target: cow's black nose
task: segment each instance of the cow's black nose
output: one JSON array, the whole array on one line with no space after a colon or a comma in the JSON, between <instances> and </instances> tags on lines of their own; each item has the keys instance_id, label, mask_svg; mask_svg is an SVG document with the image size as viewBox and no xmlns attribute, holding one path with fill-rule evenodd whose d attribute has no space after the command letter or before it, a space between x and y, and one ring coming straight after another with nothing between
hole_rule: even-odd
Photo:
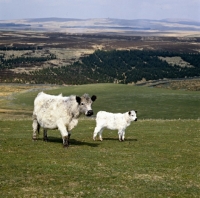
<instances>
[{"instance_id":1,"label":"cow's black nose","mask_svg":"<svg viewBox=\"0 0 200 198\"><path fill-rule=\"evenodd\" d=\"M89 110L86 115L86 116L90 116L93 115L93 110Z\"/></svg>"},{"instance_id":2,"label":"cow's black nose","mask_svg":"<svg viewBox=\"0 0 200 198\"><path fill-rule=\"evenodd\" d=\"M137 121L137 118L134 120Z\"/></svg>"}]
</instances>

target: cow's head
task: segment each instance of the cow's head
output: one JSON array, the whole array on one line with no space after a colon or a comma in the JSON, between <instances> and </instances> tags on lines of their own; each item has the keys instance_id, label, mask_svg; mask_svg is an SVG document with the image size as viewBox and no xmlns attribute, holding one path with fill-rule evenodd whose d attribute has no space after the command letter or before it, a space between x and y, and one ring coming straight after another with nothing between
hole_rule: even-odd
<instances>
[{"instance_id":1,"label":"cow's head","mask_svg":"<svg viewBox=\"0 0 200 198\"><path fill-rule=\"evenodd\" d=\"M128 112L130 120L133 121L137 121L137 114L136 116L137 113L138 112L133 110Z\"/></svg>"},{"instance_id":2,"label":"cow's head","mask_svg":"<svg viewBox=\"0 0 200 198\"><path fill-rule=\"evenodd\" d=\"M80 113L87 115L85 116L89 116L93 115L92 104L96 99L97 97L94 95L90 98L88 94L84 94L84 95L80 97L78 96L76 96L76 100L79 105Z\"/></svg>"}]
</instances>

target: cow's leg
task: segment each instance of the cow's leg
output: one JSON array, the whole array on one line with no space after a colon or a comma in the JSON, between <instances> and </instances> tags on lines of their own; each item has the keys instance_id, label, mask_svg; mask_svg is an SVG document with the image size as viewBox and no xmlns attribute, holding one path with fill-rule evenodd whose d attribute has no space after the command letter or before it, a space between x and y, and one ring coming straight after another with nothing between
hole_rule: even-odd
<instances>
[{"instance_id":1,"label":"cow's leg","mask_svg":"<svg viewBox=\"0 0 200 198\"><path fill-rule=\"evenodd\" d=\"M48 141L47 133L47 129L44 129L43 132L43 141L47 141L46 142Z\"/></svg>"},{"instance_id":2,"label":"cow's leg","mask_svg":"<svg viewBox=\"0 0 200 198\"><path fill-rule=\"evenodd\" d=\"M69 123L67 127L67 130L70 131L78 124L78 119L72 119Z\"/></svg>"},{"instance_id":3,"label":"cow's leg","mask_svg":"<svg viewBox=\"0 0 200 198\"><path fill-rule=\"evenodd\" d=\"M62 121L58 121L57 124L59 132L60 131L63 141L63 147L68 147L69 146L68 137L68 132L65 125L64 125Z\"/></svg>"},{"instance_id":4,"label":"cow's leg","mask_svg":"<svg viewBox=\"0 0 200 198\"><path fill-rule=\"evenodd\" d=\"M71 134L71 132L68 132L68 147L69 145Z\"/></svg>"},{"instance_id":5,"label":"cow's leg","mask_svg":"<svg viewBox=\"0 0 200 198\"><path fill-rule=\"evenodd\" d=\"M32 138L33 140L37 140L37 133L36 132L40 133L39 132L39 130L40 126L37 121L36 119L33 119L32 127L33 129L33 133Z\"/></svg>"},{"instance_id":6,"label":"cow's leg","mask_svg":"<svg viewBox=\"0 0 200 198\"><path fill-rule=\"evenodd\" d=\"M78 123L78 119L72 119L70 123L69 123L67 127L68 135L68 146L69 144L70 138L71 136L71 132L70 132Z\"/></svg>"}]
</instances>

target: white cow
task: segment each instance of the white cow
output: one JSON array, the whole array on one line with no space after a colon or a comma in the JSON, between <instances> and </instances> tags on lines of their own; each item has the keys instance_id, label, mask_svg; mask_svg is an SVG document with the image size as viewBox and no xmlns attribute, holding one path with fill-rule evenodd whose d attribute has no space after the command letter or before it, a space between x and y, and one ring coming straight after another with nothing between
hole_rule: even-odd
<instances>
[{"instance_id":1,"label":"white cow","mask_svg":"<svg viewBox=\"0 0 200 198\"><path fill-rule=\"evenodd\" d=\"M107 128L113 130L118 130L119 140L120 141L124 141L125 135L125 130L131 123L131 121L137 121L137 115L135 114L138 112L133 110L128 112L121 114L123 113L112 113L104 111L100 111L97 113L96 120L96 126L93 134L93 138L95 141L97 134L99 134L99 138L102 142L102 133L104 128Z\"/></svg>"},{"instance_id":2,"label":"white cow","mask_svg":"<svg viewBox=\"0 0 200 198\"><path fill-rule=\"evenodd\" d=\"M87 116L93 115L93 111L91 107L92 103L96 100L96 96L94 95L90 98L88 94L84 94L82 97L72 95L68 97L63 97L61 94L57 96L45 94L44 92L40 92L37 96L34 101L33 122L32 126L33 128L33 140L37 139L36 131L40 132L39 131L40 127L44 128L44 140L47 140L47 129L57 129L60 131L63 141L63 146L67 148L69 144L70 132L78 123L78 119L81 114L85 114Z\"/></svg>"}]
</instances>

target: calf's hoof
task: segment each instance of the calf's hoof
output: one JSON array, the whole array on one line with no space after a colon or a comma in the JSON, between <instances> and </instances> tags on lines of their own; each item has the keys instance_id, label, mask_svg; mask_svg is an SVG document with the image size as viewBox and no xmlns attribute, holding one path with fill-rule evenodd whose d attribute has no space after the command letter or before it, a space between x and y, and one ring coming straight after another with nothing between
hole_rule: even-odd
<instances>
[{"instance_id":1,"label":"calf's hoof","mask_svg":"<svg viewBox=\"0 0 200 198\"><path fill-rule=\"evenodd\" d=\"M119 139L120 143L121 142L125 140L122 138Z\"/></svg>"}]
</instances>

